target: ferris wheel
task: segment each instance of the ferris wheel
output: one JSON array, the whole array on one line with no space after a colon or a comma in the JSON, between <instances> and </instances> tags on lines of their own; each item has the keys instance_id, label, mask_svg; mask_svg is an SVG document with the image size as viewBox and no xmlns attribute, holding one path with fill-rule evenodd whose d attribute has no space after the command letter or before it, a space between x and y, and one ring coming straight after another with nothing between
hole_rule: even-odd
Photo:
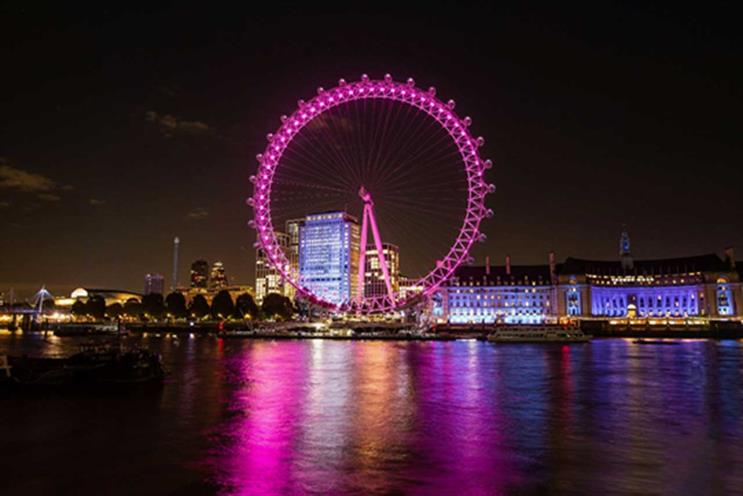
<instances>
[{"instance_id":1,"label":"ferris wheel","mask_svg":"<svg viewBox=\"0 0 743 496\"><path fill-rule=\"evenodd\" d=\"M388 74L378 81L363 75L359 81L349 82L342 79L331 89L318 88L316 97L300 101L292 114L282 116L279 130L267 135L268 145L258 157L258 172L250 178L254 185L253 196L247 199L255 214L249 225L256 230L257 244L275 269L306 301L338 311L370 314L397 310L432 294L451 277L456 268L469 260L473 243L486 240L480 229L482 220L494 214L486 205L486 196L496 188L484 178L493 163L479 156L484 139L470 134L471 119L455 114L455 102L439 100L435 88L419 89L413 79L398 83ZM337 273L311 271L318 259L339 264L342 270L340 280ZM339 283L341 290L326 292L328 281ZM377 277L377 289L370 292L370 277ZM344 256L332 258L330 249L334 247ZM333 238L333 226L339 227L340 238ZM310 233L325 233L327 237L311 238ZM293 239L285 232L293 230Z\"/></svg>"}]
</instances>

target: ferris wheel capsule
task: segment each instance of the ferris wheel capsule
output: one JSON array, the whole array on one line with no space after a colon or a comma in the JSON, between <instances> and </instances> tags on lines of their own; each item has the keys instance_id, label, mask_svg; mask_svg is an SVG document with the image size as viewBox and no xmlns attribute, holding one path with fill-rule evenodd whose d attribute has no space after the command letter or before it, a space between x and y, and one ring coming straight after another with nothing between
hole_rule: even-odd
<instances>
[{"instance_id":1,"label":"ferris wheel capsule","mask_svg":"<svg viewBox=\"0 0 743 496\"><path fill-rule=\"evenodd\" d=\"M247 206L254 206L254 199L252 197L248 197L245 202Z\"/></svg>"},{"instance_id":2,"label":"ferris wheel capsule","mask_svg":"<svg viewBox=\"0 0 743 496\"><path fill-rule=\"evenodd\" d=\"M467 117L464 117L463 121L462 121L464 126L468 127L472 124L472 120L469 116L465 116Z\"/></svg>"},{"instance_id":3,"label":"ferris wheel capsule","mask_svg":"<svg viewBox=\"0 0 743 496\"><path fill-rule=\"evenodd\" d=\"M317 88L317 93L320 94L324 93L325 91L325 89L321 86Z\"/></svg>"},{"instance_id":4,"label":"ferris wheel capsule","mask_svg":"<svg viewBox=\"0 0 743 496\"><path fill-rule=\"evenodd\" d=\"M338 85L341 86L345 86L347 83L345 79L343 78L342 78L338 80Z\"/></svg>"},{"instance_id":5,"label":"ferris wheel capsule","mask_svg":"<svg viewBox=\"0 0 743 496\"><path fill-rule=\"evenodd\" d=\"M252 219L248 221L248 225L251 229L255 229L256 227L256 223L254 219Z\"/></svg>"},{"instance_id":6,"label":"ferris wheel capsule","mask_svg":"<svg viewBox=\"0 0 743 496\"><path fill-rule=\"evenodd\" d=\"M484 233L480 233L478 236L477 241L482 243L486 241L487 239L487 235Z\"/></svg>"},{"instance_id":7,"label":"ferris wheel capsule","mask_svg":"<svg viewBox=\"0 0 743 496\"><path fill-rule=\"evenodd\" d=\"M361 79L361 81L365 83L369 82L369 76L366 74L362 74Z\"/></svg>"},{"instance_id":8,"label":"ferris wheel capsule","mask_svg":"<svg viewBox=\"0 0 743 496\"><path fill-rule=\"evenodd\" d=\"M386 83L390 83L392 82L392 78L391 74L388 73L384 75L384 82Z\"/></svg>"},{"instance_id":9,"label":"ferris wheel capsule","mask_svg":"<svg viewBox=\"0 0 743 496\"><path fill-rule=\"evenodd\" d=\"M302 99L300 99L297 101L297 105L300 109L301 108L305 105L305 101Z\"/></svg>"},{"instance_id":10,"label":"ferris wheel capsule","mask_svg":"<svg viewBox=\"0 0 743 496\"><path fill-rule=\"evenodd\" d=\"M488 218L492 218L494 215L494 211L491 209L487 209L485 213L485 216Z\"/></svg>"},{"instance_id":11,"label":"ferris wheel capsule","mask_svg":"<svg viewBox=\"0 0 743 496\"><path fill-rule=\"evenodd\" d=\"M486 169L490 169L493 167L493 163L491 159L487 159L483 162L485 170Z\"/></svg>"},{"instance_id":12,"label":"ferris wheel capsule","mask_svg":"<svg viewBox=\"0 0 743 496\"><path fill-rule=\"evenodd\" d=\"M485 141L483 137L481 136L479 137L478 137L476 141L478 146L480 147L484 145Z\"/></svg>"},{"instance_id":13,"label":"ferris wheel capsule","mask_svg":"<svg viewBox=\"0 0 743 496\"><path fill-rule=\"evenodd\" d=\"M263 158L263 154L260 153L256 155L256 159L259 163L262 162Z\"/></svg>"},{"instance_id":14,"label":"ferris wheel capsule","mask_svg":"<svg viewBox=\"0 0 743 496\"><path fill-rule=\"evenodd\" d=\"M408 78L406 82L408 87L412 87L411 88L415 86L415 82L413 78L411 77L412 78Z\"/></svg>"},{"instance_id":15,"label":"ferris wheel capsule","mask_svg":"<svg viewBox=\"0 0 743 496\"><path fill-rule=\"evenodd\" d=\"M435 96L436 94L436 88L433 86L432 86L428 88L428 94L431 96Z\"/></svg>"},{"instance_id":16,"label":"ferris wheel capsule","mask_svg":"<svg viewBox=\"0 0 743 496\"><path fill-rule=\"evenodd\" d=\"M453 99L449 99L447 103L447 107L451 110L455 109L456 103Z\"/></svg>"},{"instance_id":17,"label":"ferris wheel capsule","mask_svg":"<svg viewBox=\"0 0 743 496\"><path fill-rule=\"evenodd\" d=\"M488 193L494 193L496 191L496 187L495 184L491 184L493 183L489 184L487 188L488 188Z\"/></svg>"},{"instance_id":18,"label":"ferris wheel capsule","mask_svg":"<svg viewBox=\"0 0 743 496\"><path fill-rule=\"evenodd\" d=\"M255 175L251 175L249 178L249 181L254 184L256 183L257 179Z\"/></svg>"},{"instance_id":19,"label":"ferris wheel capsule","mask_svg":"<svg viewBox=\"0 0 743 496\"><path fill-rule=\"evenodd\" d=\"M287 121L288 117L285 115L281 115L280 117L280 121L283 123Z\"/></svg>"},{"instance_id":20,"label":"ferris wheel capsule","mask_svg":"<svg viewBox=\"0 0 743 496\"><path fill-rule=\"evenodd\" d=\"M274 134L272 133L268 133L266 136L267 141L269 141L269 142L273 140Z\"/></svg>"}]
</instances>

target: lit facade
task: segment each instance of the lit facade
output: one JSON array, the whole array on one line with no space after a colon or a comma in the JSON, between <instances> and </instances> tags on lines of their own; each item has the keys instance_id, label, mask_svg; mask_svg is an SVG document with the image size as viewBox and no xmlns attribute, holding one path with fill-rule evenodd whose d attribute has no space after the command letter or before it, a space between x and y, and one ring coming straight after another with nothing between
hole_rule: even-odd
<instances>
[{"instance_id":1,"label":"lit facade","mask_svg":"<svg viewBox=\"0 0 743 496\"><path fill-rule=\"evenodd\" d=\"M458 269L448 285L439 292L433 302L433 315L437 320L455 324L540 324L557 318L555 296L554 277L548 265L520 266L511 266L509 262L504 266L465 266Z\"/></svg>"},{"instance_id":2,"label":"lit facade","mask_svg":"<svg viewBox=\"0 0 743 496\"><path fill-rule=\"evenodd\" d=\"M419 279L415 278L411 278L400 274L399 279L399 288L398 297L400 300L404 300L410 297L421 294L424 288Z\"/></svg>"},{"instance_id":3,"label":"lit facade","mask_svg":"<svg viewBox=\"0 0 743 496\"><path fill-rule=\"evenodd\" d=\"M268 258L265 252L261 247L256 250L256 278L255 295L257 303L262 303L263 299L270 293L276 293L293 298L293 288L281 275L274 267ZM277 241L283 250L287 249L290 236L284 233L276 232Z\"/></svg>"},{"instance_id":4,"label":"lit facade","mask_svg":"<svg viewBox=\"0 0 743 496\"><path fill-rule=\"evenodd\" d=\"M358 296L354 278L358 274L359 254L359 221L345 212L331 212L308 215L299 228L299 283L318 296L332 303L341 304Z\"/></svg>"},{"instance_id":5,"label":"lit facade","mask_svg":"<svg viewBox=\"0 0 743 496\"><path fill-rule=\"evenodd\" d=\"M364 297L370 297L385 296L387 292L386 284L382 272L380 264L378 251L375 246L369 246L366 250L364 293ZM400 287L400 265L399 246L388 243L382 243L382 249L384 258L388 269L392 290L394 294L398 294Z\"/></svg>"},{"instance_id":6,"label":"lit facade","mask_svg":"<svg viewBox=\"0 0 743 496\"><path fill-rule=\"evenodd\" d=\"M205 289L208 287L209 273L209 265L207 261L203 260L196 260L191 264L190 277L190 288L200 288Z\"/></svg>"},{"instance_id":7,"label":"lit facade","mask_svg":"<svg viewBox=\"0 0 743 496\"><path fill-rule=\"evenodd\" d=\"M227 279L223 263L219 261L215 261L212 265L210 273L209 282L209 287L211 291L216 291L225 288L227 285Z\"/></svg>"},{"instance_id":8,"label":"lit facade","mask_svg":"<svg viewBox=\"0 0 743 496\"><path fill-rule=\"evenodd\" d=\"M569 258L563 263L556 264L551 254L549 265L511 266L509 261L503 266L460 267L449 282L433 297L433 317L439 321L454 324L529 324L556 321L564 318L605 320L626 319L641 319L649 323L686 322L697 320L741 320L743 316L743 288L741 282L743 267L735 261L733 250L727 249L724 258L714 254L668 259L634 260L630 253L629 236L624 231L621 236L619 259L614 261L600 261Z\"/></svg>"},{"instance_id":9,"label":"lit facade","mask_svg":"<svg viewBox=\"0 0 743 496\"><path fill-rule=\"evenodd\" d=\"M164 294L164 277L159 274L146 274L145 276L144 295L155 293L156 294Z\"/></svg>"},{"instance_id":10,"label":"lit facade","mask_svg":"<svg viewBox=\"0 0 743 496\"><path fill-rule=\"evenodd\" d=\"M623 268L619 262L597 261L568 258L561 268L558 296L560 311L570 316L580 317L637 318L687 318L691 317L726 318L743 314L743 300L739 275L732 260L721 258L714 254L682 258L634 261L630 268Z\"/></svg>"}]
</instances>

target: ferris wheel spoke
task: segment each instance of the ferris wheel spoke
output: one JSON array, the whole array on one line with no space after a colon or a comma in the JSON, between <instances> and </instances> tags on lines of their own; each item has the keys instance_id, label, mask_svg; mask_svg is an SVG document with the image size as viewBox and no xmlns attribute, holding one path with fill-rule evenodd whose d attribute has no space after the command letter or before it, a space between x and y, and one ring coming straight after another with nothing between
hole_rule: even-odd
<instances>
[{"instance_id":1,"label":"ferris wheel spoke","mask_svg":"<svg viewBox=\"0 0 743 496\"><path fill-rule=\"evenodd\" d=\"M317 160L318 153L321 149L317 148L313 150L304 150L308 146L298 140L291 149L291 153L286 153L282 158L282 167L276 169L281 170L287 166L298 174L310 175L308 164L312 163L313 159L309 157L315 156L314 160ZM336 173L332 175L334 178L343 177L339 172L344 168L339 165L334 157L324 158L324 166L333 169ZM324 153L322 156L325 157Z\"/></svg>"}]
</instances>

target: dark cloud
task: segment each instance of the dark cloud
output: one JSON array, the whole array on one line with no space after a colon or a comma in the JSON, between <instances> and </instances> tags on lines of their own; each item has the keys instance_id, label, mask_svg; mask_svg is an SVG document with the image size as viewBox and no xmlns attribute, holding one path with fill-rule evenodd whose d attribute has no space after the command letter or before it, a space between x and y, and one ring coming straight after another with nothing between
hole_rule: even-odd
<instances>
[{"instance_id":1,"label":"dark cloud","mask_svg":"<svg viewBox=\"0 0 743 496\"><path fill-rule=\"evenodd\" d=\"M57 184L50 178L42 174L26 171L8 164L5 160L0 158L0 189L8 189L23 192L36 193L53 191L58 188Z\"/></svg>"},{"instance_id":2,"label":"dark cloud","mask_svg":"<svg viewBox=\"0 0 743 496\"><path fill-rule=\"evenodd\" d=\"M61 198L59 195L51 193L40 193L36 195L38 199L49 202L57 202L61 200Z\"/></svg>"},{"instance_id":3,"label":"dark cloud","mask_svg":"<svg viewBox=\"0 0 743 496\"><path fill-rule=\"evenodd\" d=\"M202 207L197 207L191 211L186 214L185 219L189 221L196 221L203 220L208 218L209 214L208 210Z\"/></svg>"},{"instance_id":4,"label":"dark cloud","mask_svg":"<svg viewBox=\"0 0 743 496\"><path fill-rule=\"evenodd\" d=\"M95 198L91 198L88 200L88 204L92 206L101 206L105 204L106 202L103 200Z\"/></svg>"},{"instance_id":5,"label":"dark cloud","mask_svg":"<svg viewBox=\"0 0 743 496\"><path fill-rule=\"evenodd\" d=\"M178 136L192 136L209 135L214 133L213 129L205 123L200 121L195 121L181 120L170 114L160 114L151 110L145 113L145 120L156 125L163 136L167 138L172 138Z\"/></svg>"}]
</instances>

